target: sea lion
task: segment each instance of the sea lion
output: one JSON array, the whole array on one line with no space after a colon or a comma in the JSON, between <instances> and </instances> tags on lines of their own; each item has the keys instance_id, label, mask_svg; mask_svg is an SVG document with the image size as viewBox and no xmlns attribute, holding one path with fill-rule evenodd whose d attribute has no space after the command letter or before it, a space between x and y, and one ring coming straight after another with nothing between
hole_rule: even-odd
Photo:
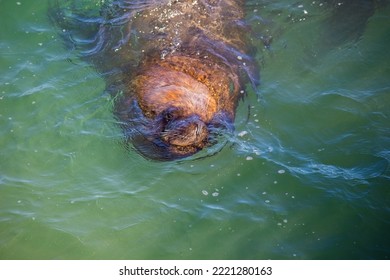
<instances>
[{"instance_id":1,"label":"sea lion","mask_svg":"<svg viewBox=\"0 0 390 280\"><path fill-rule=\"evenodd\" d=\"M243 96L245 84L249 81L256 87L258 80L258 70L249 53L251 49L247 36L248 28L244 20L244 0L145 0L141 1L113 1L104 8L100 20L88 21L89 29L96 29L95 36L90 36L91 40L80 40L89 48L85 55L106 78L109 91L116 95L114 113L120 122L127 140L132 143L136 150L147 158L158 160L172 160L187 157L214 143L216 135L223 129L232 130L237 104ZM57 9L55 18L65 33L80 26L80 16L72 16L79 21L70 27L71 20L67 19L63 11ZM74 32L68 32L68 42L78 42Z\"/></svg>"}]
</instances>

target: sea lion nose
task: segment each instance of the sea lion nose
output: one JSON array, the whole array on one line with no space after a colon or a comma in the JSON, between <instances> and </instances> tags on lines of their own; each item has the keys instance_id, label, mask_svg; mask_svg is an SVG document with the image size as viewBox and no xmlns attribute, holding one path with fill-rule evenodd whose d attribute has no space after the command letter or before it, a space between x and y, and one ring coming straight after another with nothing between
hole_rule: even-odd
<instances>
[{"instance_id":1,"label":"sea lion nose","mask_svg":"<svg viewBox=\"0 0 390 280\"><path fill-rule=\"evenodd\" d=\"M195 116L191 116L183 119L175 119L170 121L167 125L162 133L162 139L166 142L178 146L194 146L198 147L203 146L208 134L208 129L204 122Z\"/></svg>"},{"instance_id":2,"label":"sea lion nose","mask_svg":"<svg viewBox=\"0 0 390 280\"><path fill-rule=\"evenodd\" d=\"M203 141L206 137L208 133L208 131L207 127L204 122L200 121L194 123L195 127L195 133L196 141L194 142L199 142Z\"/></svg>"}]
</instances>

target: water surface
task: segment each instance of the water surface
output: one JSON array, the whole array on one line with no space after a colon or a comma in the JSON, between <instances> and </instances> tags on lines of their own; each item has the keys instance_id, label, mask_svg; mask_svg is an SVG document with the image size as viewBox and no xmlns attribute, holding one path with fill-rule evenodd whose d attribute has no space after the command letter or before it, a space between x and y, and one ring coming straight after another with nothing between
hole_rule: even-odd
<instances>
[{"instance_id":1,"label":"water surface","mask_svg":"<svg viewBox=\"0 0 390 280\"><path fill-rule=\"evenodd\" d=\"M390 227L390 79L390 9L385 0L377 2L375 9L368 1L355 1L362 5L339 9L337 1L247 1L247 20L252 26L251 35L257 50L255 56L261 67L261 86L257 89L248 88L248 98L239 107L235 133L220 152L203 158L164 163L149 161L123 145L122 133L112 114L113 101L105 89L104 79L74 51L65 48L56 28L48 19L46 2L37 4L31 1L0 0L0 144L0 259L388 259L390 255L390 241L387 237ZM99 12L100 1L79 1L86 11ZM344 1L346 6L354 1Z\"/></svg>"}]
</instances>

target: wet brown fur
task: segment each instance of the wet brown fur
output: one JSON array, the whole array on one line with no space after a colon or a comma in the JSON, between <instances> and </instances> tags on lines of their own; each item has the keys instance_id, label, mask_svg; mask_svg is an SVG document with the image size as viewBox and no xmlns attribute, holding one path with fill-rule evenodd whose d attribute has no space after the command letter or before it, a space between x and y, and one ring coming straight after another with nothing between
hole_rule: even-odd
<instances>
[{"instance_id":1,"label":"wet brown fur","mask_svg":"<svg viewBox=\"0 0 390 280\"><path fill-rule=\"evenodd\" d=\"M242 0L185 0L183 1L168 1L153 5L136 15L130 23L129 29L134 28L141 34L148 34L139 37L143 55L134 73L125 74L125 94L117 106L117 113L130 139L139 152L147 157L160 160L171 160L192 155L209 144L212 129L220 126L225 127L233 122L238 101L242 96L243 82L242 73L252 71L250 58L247 54L247 43L245 37L245 26L242 22L244 16ZM122 51L122 59L126 61L126 55Z\"/></svg>"}]
</instances>

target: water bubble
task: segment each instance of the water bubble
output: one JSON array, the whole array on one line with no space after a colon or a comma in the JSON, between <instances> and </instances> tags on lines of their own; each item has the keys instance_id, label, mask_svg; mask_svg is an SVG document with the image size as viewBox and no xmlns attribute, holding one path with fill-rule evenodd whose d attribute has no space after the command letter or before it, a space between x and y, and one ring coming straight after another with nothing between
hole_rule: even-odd
<instances>
[{"instance_id":1,"label":"water bubble","mask_svg":"<svg viewBox=\"0 0 390 280\"><path fill-rule=\"evenodd\" d=\"M282 170L278 170L279 175L280 174L284 174L285 172L285 170L281 169Z\"/></svg>"},{"instance_id":2,"label":"water bubble","mask_svg":"<svg viewBox=\"0 0 390 280\"><path fill-rule=\"evenodd\" d=\"M212 196L215 197L219 196L219 193L218 192L214 192L213 191Z\"/></svg>"},{"instance_id":3,"label":"water bubble","mask_svg":"<svg viewBox=\"0 0 390 280\"><path fill-rule=\"evenodd\" d=\"M247 134L249 133L246 131L242 131L238 133L238 136L242 137L246 135Z\"/></svg>"},{"instance_id":4,"label":"water bubble","mask_svg":"<svg viewBox=\"0 0 390 280\"><path fill-rule=\"evenodd\" d=\"M202 190L202 194L206 196L208 195L208 192L206 190Z\"/></svg>"}]
</instances>

